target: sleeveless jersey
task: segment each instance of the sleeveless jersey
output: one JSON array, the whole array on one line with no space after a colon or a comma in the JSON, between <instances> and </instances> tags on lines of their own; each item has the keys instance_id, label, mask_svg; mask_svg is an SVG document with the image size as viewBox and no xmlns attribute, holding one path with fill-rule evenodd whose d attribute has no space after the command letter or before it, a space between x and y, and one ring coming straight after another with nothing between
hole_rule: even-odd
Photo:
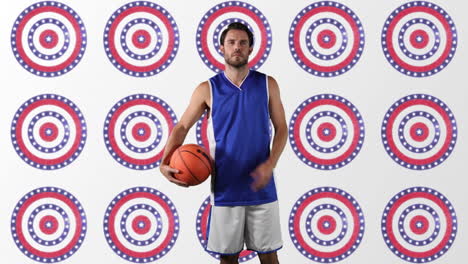
<instances>
[{"instance_id":1,"label":"sleeveless jersey","mask_svg":"<svg viewBox=\"0 0 468 264\"><path fill-rule=\"evenodd\" d=\"M270 152L270 119L268 101L268 80L265 74L251 70L239 87L233 84L223 72L209 79L211 91L211 119L210 123L214 141L209 146L215 162L215 175L212 179L212 200L216 206L254 205L272 202L277 200L276 188L273 176L265 188L256 192L251 190L253 179L249 174L260 164L268 159Z\"/></svg>"}]
</instances>

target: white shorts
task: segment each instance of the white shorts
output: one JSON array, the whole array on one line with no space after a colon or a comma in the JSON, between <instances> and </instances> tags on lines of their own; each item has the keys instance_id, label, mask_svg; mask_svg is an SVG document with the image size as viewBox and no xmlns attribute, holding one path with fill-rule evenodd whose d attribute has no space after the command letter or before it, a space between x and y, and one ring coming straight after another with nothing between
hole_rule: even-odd
<instances>
[{"instance_id":1,"label":"white shorts","mask_svg":"<svg viewBox=\"0 0 468 264\"><path fill-rule=\"evenodd\" d=\"M233 255L242 251L245 243L246 249L262 253L267 253L275 251L281 248L283 244L281 236L279 209L278 202L274 202L265 204L248 206L211 206L210 218L208 227L207 244L206 250L210 252L225 255Z\"/></svg>"}]
</instances>

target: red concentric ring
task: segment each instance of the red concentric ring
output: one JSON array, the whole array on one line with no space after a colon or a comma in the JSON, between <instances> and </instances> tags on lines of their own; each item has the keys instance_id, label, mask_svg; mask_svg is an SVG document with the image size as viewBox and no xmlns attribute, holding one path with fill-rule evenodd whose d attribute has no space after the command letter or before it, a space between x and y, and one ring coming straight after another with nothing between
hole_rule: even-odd
<instances>
[{"instance_id":1,"label":"red concentric ring","mask_svg":"<svg viewBox=\"0 0 468 264\"><path fill-rule=\"evenodd\" d=\"M37 256L45 256L45 255L49 258L57 258L62 256L68 253L74 249L76 249L76 245L79 244L78 241L81 237L82 227L82 221L76 221L76 225L73 231L73 236L69 243L60 249L56 251L50 252L43 251L36 248L31 245L25 237L22 231L22 227L23 219L25 212L31 205L33 203L41 199L49 199L51 198L59 200L67 205L73 213L74 219L81 219L80 211L74 203L67 197L65 195L54 192L43 192L35 195L28 199L23 203L18 211L16 218L17 218L16 222L17 238L23 247L29 252Z\"/></svg>"},{"instance_id":2,"label":"red concentric ring","mask_svg":"<svg viewBox=\"0 0 468 264\"><path fill-rule=\"evenodd\" d=\"M16 43L28 43L22 39L23 35L23 31L26 25L33 17L42 13L51 12L56 13L66 18L73 27L76 39L76 43L82 43L82 35L80 25L76 19L68 12L61 8L56 7L52 6L45 6L36 8L24 16L17 27L16 38ZM81 50L81 45L77 44L72 46L74 49L72 53L67 60L57 65L51 66L46 66L35 63L34 61L30 59L24 50L22 45L17 45L17 51L20 56L25 63L31 67L37 70L45 72L57 72L62 70L66 68L74 62L77 58Z\"/></svg>"},{"instance_id":3,"label":"red concentric ring","mask_svg":"<svg viewBox=\"0 0 468 264\"><path fill-rule=\"evenodd\" d=\"M134 13L142 12L154 15L161 21L165 24L165 28L170 29L172 28L171 21L160 11L154 8L143 6L135 6L125 10L118 15L110 26L108 39L109 43L109 49L112 56L117 62L125 68L132 71L137 72L150 72L160 67L167 62L170 58L175 46L175 40L174 31L168 30L168 46L160 59L152 64L143 66L137 66L129 63L122 58L119 54L116 48L117 43L114 42L116 30L121 21L128 16L132 15Z\"/></svg>"},{"instance_id":4,"label":"red concentric ring","mask_svg":"<svg viewBox=\"0 0 468 264\"><path fill-rule=\"evenodd\" d=\"M305 65L309 68L322 72L335 72L340 70L351 64L351 63L356 57L359 51L359 44L354 44L352 49L349 55L339 63L335 65L329 66L325 66L317 64L308 59L304 53L301 47L300 40L300 33L305 23L313 16L318 14L322 12L332 12L344 18L348 23L352 29L353 37L357 42L355 43L359 43L358 40L361 39L358 26L355 21L348 13L341 9L333 6L321 6L315 8L311 10L302 17L298 22L295 27L293 38L293 45L294 49L298 56Z\"/></svg>"}]
</instances>

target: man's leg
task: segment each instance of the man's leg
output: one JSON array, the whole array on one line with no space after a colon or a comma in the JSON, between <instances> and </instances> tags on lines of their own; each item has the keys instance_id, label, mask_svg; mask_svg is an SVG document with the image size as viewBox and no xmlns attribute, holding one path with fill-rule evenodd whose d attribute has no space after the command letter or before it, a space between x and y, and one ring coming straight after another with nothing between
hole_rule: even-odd
<instances>
[{"instance_id":1,"label":"man's leg","mask_svg":"<svg viewBox=\"0 0 468 264\"><path fill-rule=\"evenodd\" d=\"M274 202L260 205L249 206L246 212L247 217L246 230L246 243L247 249L258 252L258 254L261 264L278 264L278 260L276 251L280 249L283 244L281 236L279 209L278 202Z\"/></svg>"},{"instance_id":2,"label":"man's leg","mask_svg":"<svg viewBox=\"0 0 468 264\"><path fill-rule=\"evenodd\" d=\"M276 251L275 252L265 253L259 253L258 255L261 264L279 264Z\"/></svg>"},{"instance_id":3,"label":"man's leg","mask_svg":"<svg viewBox=\"0 0 468 264\"><path fill-rule=\"evenodd\" d=\"M221 255L221 264L238 264L238 260L239 254L242 250L244 242L243 233L244 235L245 217L245 208L241 206L212 206L210 214L208 230L207 245L206 250L213 253L217 253Z\"/></svg>"},{"instance_id":4,"label":"man's leg","mask_svg":"<svg viewBox=\"0 0 468 264\"><path fill-rule=\"evenodd\" d=\"M237 255L221 255L220 258L220 264L238 264L239 262L238 263L239 254L235 254Z\"/></svg>"}]
</instances>

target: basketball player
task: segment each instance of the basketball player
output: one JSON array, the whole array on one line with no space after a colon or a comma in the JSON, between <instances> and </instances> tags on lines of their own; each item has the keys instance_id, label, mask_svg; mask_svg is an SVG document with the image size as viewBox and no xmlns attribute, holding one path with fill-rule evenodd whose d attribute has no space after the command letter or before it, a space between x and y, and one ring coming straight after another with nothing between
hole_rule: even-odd
<instances>
[{"instance_id":1,"label":"basketball player","mask_svg":"<svg viewBox=\"0 0 468 264\"><path fill-rule=\"evenodd\" d=\"M240 23L232 23L220 36L220 49L225 59L225 71L200 84L195 90L189 104L180 121L174 128L168 140L160 169L163 175L170 181L178 185L187 186L172 175L178 170L168 166L171 153L182 144L189 130L207 109L214 136L212 155L215 161L215 174L212 179L212 206L210 216L206 251L221 254L221 264L238 263L239 254L245 245L248 250L257 251L261 264L278 264L277 252L282 246L279 219L279 211L273 170L284 148L287 138L287 128L284 111L277 82L273 78L248 68L248 59L253 49L253 35L246 26ZM274 129L273 143L270 151L270 119Z\"/></svg>"}]
</instances>

